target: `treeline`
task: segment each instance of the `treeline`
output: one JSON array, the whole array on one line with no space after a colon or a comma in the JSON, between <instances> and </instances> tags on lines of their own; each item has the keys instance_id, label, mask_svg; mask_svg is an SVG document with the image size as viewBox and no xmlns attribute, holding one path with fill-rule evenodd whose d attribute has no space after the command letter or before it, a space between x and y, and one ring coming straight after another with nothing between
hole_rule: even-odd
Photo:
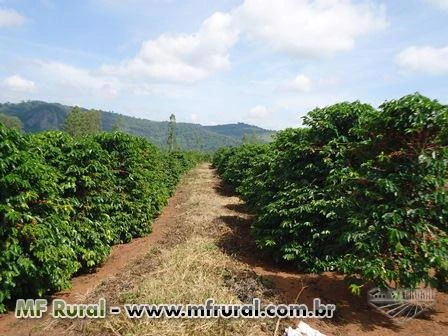
<instances>
[{"instance_id":1,"label":"treeline","mask_svg":"<svg viewBox=\"0 0 448 336\"><path fill-rule=\"evenodd\" d=\"M211 153L224 146L238 146L244 141L268 142L274 132L251 125L242 123L211 126L203 126L198 124L177 122L176 137L180 150L191 150L206 151ZM39 101L28 101L15 104L11 103L0 103L0 114L13 117L23 124L23 131L33 133L51 130L65 130L69 112L75 109L87 112L91 112L89 118L94 119L94 112L84 108L79 108L53 103L47 103ZM162 148L167 148L167 141L169 130L169 121L157 122L104 111L95 111L100 114L100 128L104 131L112 131L119 130L131 134L144 137L152 143ZM91 125L98 125L95 120ZM80 119L75 116L75 121ZM166 115L167 120L170 115Z\"/></svg>"},{"instance_id":2,"label":"treeline","mask_svg":"<svg viewBox=\"0 0 448 336\"><path fill-rule=\"evenodd\" d=\"M304 128L288 129L277 134L274 141L267 145L246 145L236 148L226 148L217 152L214 158L214 165L225 181L233 185L257 216L252 228L258 246L276 258L293 262L304 272L335 271L360 278L365 282L370 280L384 286L415 287L422 283L446 290L448 271L448 209L447 186L448 160L448 107L417 93L384 103L377 109L359 102L338 104L313 110L304 119ZM353 284L352 290L359 291L360 287Z\"/></svg>"},{"instance_id":3,"label":"treeline","mask_svg":"<svg viewBox=\"0 0 448 336\"><path fill-rule=\"evenodd\" d=\"M160 212L175 188L182 174L204 158L202 154L183 152L165 153L142 138L118 132L104 133L81 137L72 137L66 133L55 131L33 134L22 134L0 124L0 311L4 310L7 302L15 298L26 298L38 296L69 287L72 276L80 272L85 272L99 265L107 258L113 244L128 242L134 237L148 234L151 229L151 223Z\"/></svg>"}]
</instances>

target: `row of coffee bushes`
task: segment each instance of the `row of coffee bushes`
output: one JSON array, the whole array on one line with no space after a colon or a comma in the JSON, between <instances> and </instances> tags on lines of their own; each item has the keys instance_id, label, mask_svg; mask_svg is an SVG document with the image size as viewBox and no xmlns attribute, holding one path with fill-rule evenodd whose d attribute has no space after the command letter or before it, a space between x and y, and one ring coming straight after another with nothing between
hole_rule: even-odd
<instances>
[{"instance_id":1,"label":"row of coffee bushes","mask_svg":"<svg viewBox=\"0 0 448 336\"><path fill-rule=\"evenodd\" d=\"M204 158L199 153L165 153L142 138L118 132L79 138L73 138L62 132L54 131L31 135L24 135L0 125L0 311L5 310L5 303L14 298L34 297L66 288L70 285L70 279L74 274L87 271L101 264L108 256L112 245L129 241L134 237L150 233L152 220L159 214L174 190L182 174Z\"/></svg>"},{"instance_id":2,"label":"row of coffee bushes","mask_svg":"<svg viewBox=\"0 0 448 336\"><path fill-rule=\"evenodd\" d=\"M311 272L335 271L373 281L380 285L415 287L424 282L440 289L446 287L448 271L448 203L447 184L448 162L448 107L417 93L400 99L386 102L377 109L359 102L338 104L313 110L304 119L304 128L290 129L280 132L272 143L267 145L245 145L241 147L221 149L214 157L214 165L225 181L233 185L257 217L253 225L253 233L258 245L276 258L294 262L302 271Z\"/></svg>"}]
</instances>

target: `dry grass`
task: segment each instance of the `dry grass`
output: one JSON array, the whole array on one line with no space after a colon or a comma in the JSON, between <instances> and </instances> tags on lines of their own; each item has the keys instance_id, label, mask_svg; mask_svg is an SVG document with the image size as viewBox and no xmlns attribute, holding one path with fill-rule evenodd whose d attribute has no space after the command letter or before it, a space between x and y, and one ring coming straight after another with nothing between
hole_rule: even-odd
<instances>
[{"instance_id":1,"label":"dry grass","mask_svg":"<svg viewBox=\"0 0 448 336\"><path fill-rule=\"evenodd\" d=\"M129 303L147 303L151 304L178 303L185 304L189 303L198 304L204 303L208 298L214 298L216 303L241 303L242 292L248 297L260 296L271 291L264 288L264 283L258 279L255 273L251 272L240 262L232 258L217 247L216 242L229 229L226 225L216 220L217 215L231 215L232 211L225 207L230 202L240 203L238 197L225 197L218 194L211 186L216 185L216 179L209 169L205 168L195 170L185 178L180 188L180 192L189 192L188 197L181 203L176 206L176 224L165 240L165 244L160 247L157 252L147 256L146 262L154 266L150 272L146 272L127 290L109 296L108 301L120 304ZM271 335L275 327L275 321L269 320L231 319L145 319L133 320L121 315L102 321L90 323L82 327L82 334L91 335L119 335L124 336L143 335Z\"/></svg>"},{"instance_id":2,"label":"dry grass","mask_svg":"<svg viewBox=\"0 0 448 336\"><path fill-rule=\"evenodd\" d=\"M144 279L136 290L120 294L122 303L150 303L154 304L169 303L203 303L208 298L214 298L217 303L237 303L241 302L233 291L227 287L224 279L238 267L231 258L219 251L210 238L193 237L186 242L170 250L163 251L160 256L160 272ZM153 320L149 319L131 320L123 316L122 316L90 326L89 334L144 335L261 335L266 326L258 321L235 319L228 320L224 319L163 319Z\"/></svg>"}]
</instances>

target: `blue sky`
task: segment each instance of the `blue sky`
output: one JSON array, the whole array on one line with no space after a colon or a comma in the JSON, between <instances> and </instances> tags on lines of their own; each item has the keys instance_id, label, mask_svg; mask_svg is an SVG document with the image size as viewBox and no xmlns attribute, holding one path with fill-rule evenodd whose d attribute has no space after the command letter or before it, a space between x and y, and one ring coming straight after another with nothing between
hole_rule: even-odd
<instances>
[{"instance_id":1,"label":"blue sky","mask_svg":"<svg viewBox=\"0 0 448 336\"><path fill-rule=\"evenodd\" d=\"M75 1L55 0L0 0L0 101L41 100L113 111L151 120L167 120L172 112L181 121L209 124L216 124L242 121L273 129L298 126L303 115L312 108L348 100L359 100L378 106L381 102L417 91L448 104L448 0L395 0L391 1L353 0L84 0Z\"/></svg>"}]
</instances>

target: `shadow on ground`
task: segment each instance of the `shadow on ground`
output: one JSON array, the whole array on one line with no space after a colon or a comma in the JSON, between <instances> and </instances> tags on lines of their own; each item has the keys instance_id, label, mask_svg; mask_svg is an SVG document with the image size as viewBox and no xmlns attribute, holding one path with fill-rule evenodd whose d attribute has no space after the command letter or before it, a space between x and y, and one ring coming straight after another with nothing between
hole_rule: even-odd
<instances>
[{"instance_id":1,"label":"shadow on ground","mask_svg":"<svg viewBox=\"0 0 448 336\"><path fill-rule=\"evenodd\" d=\"M265 280L274 284L276 288L280 291L283 303L295 303L301 288L305 287L298 301L312 307L314 298L320 298L323 303L331 303L337 305L335 318L324 321L330 326L336 327L351 324L357 324L363 332L371 331L381 327L386 328L393 332L402 329L387 318L369 306L366 300L366 292L359 296L352 295L349 291L349 282L343 276L328 272L321 275L300 273L293 265L275 263L269 256L265 255L257 248L250 229L254 217L248 213L247 208L244 203L230 204L224 206L229 210L233 211L233 215L220 216L216 220L226 225L229 231L221 237L217 244L223 252L246 264ZM221 185L216 188L223 195L235 195L231 187L225 185Z\"/></svg>"},{"instance_id":2,"label":"shadow on ground","mask_svg":"<svg viewBox=\"0 0 448 336\"><path fill-rule=\"evenodd\" d=\"M215 185L214 188L217 193L222 196L226 197L237 196L237 194L232 186L229 185L221 181L221 182Z\"/></svg>"}]
</instances>

